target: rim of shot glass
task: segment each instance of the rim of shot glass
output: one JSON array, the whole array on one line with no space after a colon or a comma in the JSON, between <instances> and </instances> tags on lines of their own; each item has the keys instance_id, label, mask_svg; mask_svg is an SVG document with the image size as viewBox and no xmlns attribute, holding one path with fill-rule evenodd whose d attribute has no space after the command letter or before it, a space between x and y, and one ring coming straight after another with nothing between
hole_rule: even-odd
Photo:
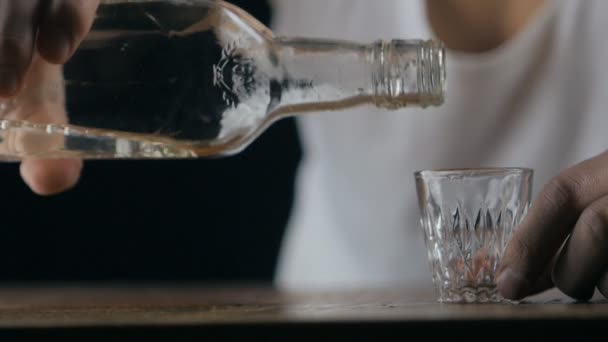
<instances>
[{"instance_id":1,"label":"rim of shot glass","mask_svg":"<svg viewBox=\"0 0 608 342\"><path fill-rule=\"evenodd\" d=\"M414 173L416 179L443 178L454 177L465 178L463 177L496 176L513 174L530 175L534 173L533 168L521 167L480 167L478 168L455 168L437 169L421 170Z\"/></svg>"}]
</instances>

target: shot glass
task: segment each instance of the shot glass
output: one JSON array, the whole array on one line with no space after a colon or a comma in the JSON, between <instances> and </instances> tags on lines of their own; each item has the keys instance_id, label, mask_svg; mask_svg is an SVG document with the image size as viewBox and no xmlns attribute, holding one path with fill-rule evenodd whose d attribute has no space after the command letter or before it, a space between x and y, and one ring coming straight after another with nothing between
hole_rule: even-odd
<instances>
[{"instance_id":1,"label":"shot glass","mask_svg":"<svg viewBox=\"0 0 608 342\"><path fill-rule=\"evenodd\" d=\"M524 168L484 168L479 169L428 170L415 173L416 187L421 215L421 225L424 230L425 241L434 285L438 295L438 301L445 303L495 303L506 302L498 293L495 281L498 268L504 251L513 233L528 211L531 201L533 170Z\"/></svg>"}]
</instances>

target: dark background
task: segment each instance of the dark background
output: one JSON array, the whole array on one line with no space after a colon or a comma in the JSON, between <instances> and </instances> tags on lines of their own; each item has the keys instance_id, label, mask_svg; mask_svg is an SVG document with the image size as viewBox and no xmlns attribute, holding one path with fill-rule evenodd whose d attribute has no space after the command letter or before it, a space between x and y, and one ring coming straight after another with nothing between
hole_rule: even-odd
<instances>
[{"instance_id":1,"label":"dark background","mask_svg":"<svg viewBox=\"0 0 608 342\"><path fill-rule=\"evenodd\" d=\"M293 118L276 123L249 148L237 156L220 159L176 161L86 161L80 184L71 191L55 197L39 197L31 193L20 179L17 164L0 164L1 209L0 224L0 282L145 281L267 282L272 280L279 248L292 203L294 171L301 156ZM259 0L233 1L268 25L272 14L266 3Z\"/></svg>"}]
</instances>

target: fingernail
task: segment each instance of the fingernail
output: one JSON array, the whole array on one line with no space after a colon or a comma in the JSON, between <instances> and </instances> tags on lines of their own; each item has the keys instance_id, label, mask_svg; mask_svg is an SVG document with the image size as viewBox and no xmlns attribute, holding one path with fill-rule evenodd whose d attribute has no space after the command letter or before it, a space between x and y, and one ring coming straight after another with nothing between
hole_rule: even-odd
<instances>
[{"instance_id":1,"label":"fingernail","mask_svg":"<svg viewBox=\"0 0 608 342\"><path fill-rule=\"evenodd\" d=\"M0 96L12 96L17 92L18 88L18 81L17 74L13 71L5 69L0 71Z\"/></svg>"},{"instance_id":2,"label":"fingernail","mask_svg":"<svg viewBox=\"0 0 608 342\"><path fill-rule=\"evenodd\" d=\"M497 281L497 287L499 292L504 298L512 300L516 300L520 299L525 296L528 289L528 281L520 274L512 270L511 268L507 268L498 276Z\"/></svg>"},{"instance_id":3,"label":"fingernail","mask_svg":"<svg viewBox=\"0 0 608 342\"><path fill-rule=\"evenodd\" d=\"M57 40L57 50L61 60L65 61L70 57L71 51L71 41L66 37Z\"/></svg>"},{"instance_id":4,"label":"fingernail","mask_svg":"<svg viewBox=\"0 0 608 342\"><path fill-rule=\"evenodd\" d=\"M72 48L73 36L69 33L62 29L57 29L52 39L53 47L58 55L58 56L62 61L62 63L68 59L71 53Z\"/></svg>"},{"instance_id":5,"label":"fingernail","mask_svg":"<svg viewBox=\"0 0 608 342\"><path fill-rule=\"evenodd\" d=\"M51 31L45 31L45 37L38 42L42 56L49 62L56 64L61 64L66 62L69 58L72 52L72 42L69 36L61 31L55 30Z\"/></svg>"}]
</instances>

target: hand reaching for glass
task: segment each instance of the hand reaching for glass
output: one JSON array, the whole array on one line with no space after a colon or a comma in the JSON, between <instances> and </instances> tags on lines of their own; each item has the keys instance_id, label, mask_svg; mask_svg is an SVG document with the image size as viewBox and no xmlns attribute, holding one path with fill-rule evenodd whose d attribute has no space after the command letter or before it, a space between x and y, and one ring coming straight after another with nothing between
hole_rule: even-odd
<instances>
[{"instance_id":1,"label":"hand reaching for glass","mask_svg":"<svg viewBox=\"0 0 608 342\"><path fill-rule=\"evenodd\" d=\"M499 272L498 285L502 295L511 299L519 299L556 287L569 296L579 300L591 299L596 289L608 299L608 151L598 155L563 171L545 186L532 206L525 220L514 234L511 242L506 250Z\"/></svg>"}]
</instances>

